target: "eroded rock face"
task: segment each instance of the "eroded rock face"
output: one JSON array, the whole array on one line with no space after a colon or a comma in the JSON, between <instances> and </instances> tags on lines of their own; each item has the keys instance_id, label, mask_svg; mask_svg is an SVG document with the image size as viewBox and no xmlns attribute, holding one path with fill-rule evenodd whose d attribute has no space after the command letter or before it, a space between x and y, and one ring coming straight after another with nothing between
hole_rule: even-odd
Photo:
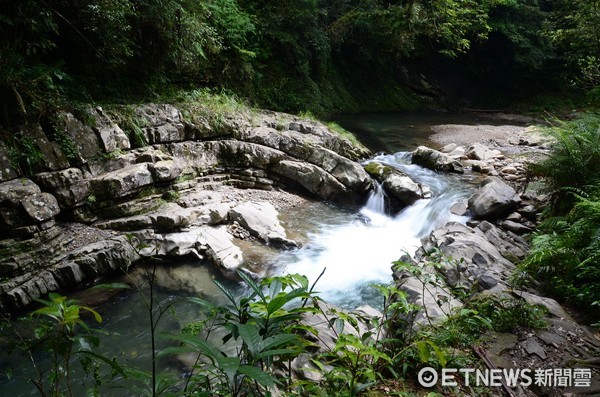
<instances>
[{"instance_id":1,"label":"eroded rock face","mask_svg":"<svg viewBox=\"0 0 600 397\"><path fill-rule=\"evenodd\" d=\"M62 222L56 227L56 217L95 225L93 229L109 235L128 232L161 244L160 256L190 255L211 261L227 276L236 277L235 271L243 261L241 251L233 244L232 229L236 227L236 237L247 239L246 244L267 244L284 248L296 247L297 243L288 239L273 207L265 203L243 203L224 197L208 200L204 192L221 189L224 185L265 190L288 189L339 203L362 203L373 181L355 160L367 156L368 150L331 131L320 123L267 111L259 116L239 113L225 116L221 127L212 125L206 116L192 114L184 120L180 111L171 105L148 104L135 107L136 121L148 146L132 148L133 143L121 127L100 107L87 110L85 120L67 112L57 115L59 131L47 131L40 125L27 125L27 131L17 132L30 138L43 159L30 170L33 179L13 179L22 171L9 167L8 149L0 141L0 163L3 167L0 186L0 234L9 237L30 238L62 228ZM123 250L124 242L107 239L73 252L75 257L54 257L59 250L48 251L48 263L36 269L32 258L8 258L0 264L0 273L12 277L23 285L0 283L0 301L6 297L8 306L17 308L47 292L68 287L112 270L108 263L127 264L137 259ZM55 140L58 133L67 143Z\"/></svg>"},{"instance_id":2,"label":"eroded rock face","mask_svg":"<svg viewBox=\"0 0 600 397\"><path fill-rule=\"evenodd\" d=\"M475 217L485 219L495 219L512 212L517 206L521 200L515 190L498 178L492 177L488 177L483 181L479 190L469 198L468 205L471 212Z\"/></svg>"},{"instance_id":3,"label":"eroded rock face","mask_svg":"<svg viewBox=\"0 0 600 397\"><path fill-rule=\"evenodd\" d=\"M433 149L423 146L419 146L412 154L412 163L417 164L429 169L437 171L461 173L464 172L463 166L459 162L449 155Z\"/></svg>"}]
</instances>

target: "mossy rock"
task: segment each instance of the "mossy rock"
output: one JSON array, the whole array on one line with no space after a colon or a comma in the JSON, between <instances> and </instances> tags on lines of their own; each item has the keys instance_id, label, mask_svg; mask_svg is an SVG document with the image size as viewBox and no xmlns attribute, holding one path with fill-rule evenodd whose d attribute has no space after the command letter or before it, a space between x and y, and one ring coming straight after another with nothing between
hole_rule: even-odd
<instances>
[{"instance_id":1,"label":"mossy rock","mask_svg":"<svg viewBox=\"0 0 600 397\"><path fill-rule=\"evenodd\" d=\"M364 166L365 171L372 177L381 182L387 178L387 177L393 173L393 168L389 166L379 163L375 162L371 162Z\"/></svg>"}]
</instances>

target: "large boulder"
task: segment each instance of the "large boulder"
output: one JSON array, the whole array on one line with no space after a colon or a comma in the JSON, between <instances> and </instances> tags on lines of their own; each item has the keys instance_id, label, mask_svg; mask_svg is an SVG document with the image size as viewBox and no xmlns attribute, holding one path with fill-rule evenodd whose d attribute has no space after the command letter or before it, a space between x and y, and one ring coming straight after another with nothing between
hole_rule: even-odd
<instances>
[{"instance_id":1,"label":"large boulder","mask_svg":"<svg viewBox=\"0 0 600 397\"><path fill-rule=\"evenodd\" d=\"M141 187L151 185L154 181L150 170L147 163L142 163L129 166L125 168L104 174L90 181L92 190L97 197L103 199L110 199L127 195Z\"/></svg>"},{"instance_id":2,"label":"large boulder","mask_svg":"<svg viewBox=\"0 0 600 397\"><path fill-rule=\"evenodd\" d=\"M505 183L501 179L494 177L487 177L482 183L480 188L469 198L468 203L469 208L473 216L483 219L496 219L509 214L517 207L521 200L519 196L514 189Z\"/></svg>"},{"instance_id":3,"label":"large boulder","mask_svg":"<svg viewBox=\"0 0 600 397\"><path fill-rule=\"evenodd\" d=\"M384 181L383 185L387 192L407 206L411 205L419 199L431 197L431 190L425 185L419 184L415 182L409 177L400 172L396 172L388 176Z\"/></svg>"},{"instance_id":4,"label":"large boulder","mask_svg":"<svg viewBox=\"0 0 600 397\"><path fill-rule=\"evenodd\" d=\"M486 161L491 160L497 158L503 158L504 156L497 150L491 150L486 146L480 143L475 143L468 148L465 154L469 159L481 161Z\"/></svg>"},{"instance_id":5,"label":"large boulder","mask_svg":"<svg viewBox=\"0 0 600 397\"><path fill-rule=\"evenodd\" d=\"M71 208L80 204L89 196L90 190L89 181L85 178L80 168L69 168L64 170L58 171L40 173L33 176L35 180L44 190L52 192L56 197L61 208Z\"/></svg>"},{"instance_id":6,"label":"large boulder","mask_svg":"<svg viewBox=\"0 0 600 397\"><path fill-rule=\"evenodd\" d=\"M243 227L249 231L252 235L269 244L289 248L298 246L295 242L287 238L285 230L281 225L278 218L278 213L272 204L265 202L247 202L236 206L229 211L229 219L236 221Z\"/></svg>"},{"instance_id":7,"label":"large boulder","mask_svg":"<svg viewBox=\"0 0 600 397\"><path fill-rule=\"evenodd\" d=\"M399 209L413 204L419 199L431 197L431 192L428 186L414 182L410 177L401 171L381 163L373 161L365 165L365 171L372 177L382 184L389 197L400 203L391 210Z\"/></svg>"},{"instance_id":8,"label":"large boulder","mask_svg":"<svg viewBox=\"0 0 600 397\"><path fill-rule=\"evenodd\" d=\"M70 158L74 160L79 164L86 164L89 160L99 156L102 152L99 140L91 127L85 124L78 119L71 113L61 113L59 117L62 129L61 133L68 139L73 150L73 152L69 154Z\"/></svg>"},{"instance_id":9,"label":"large boulder","mask_svg":"<svg viewBox=\"0 0 600 397\"><path fill-rule=\"evenodd\" d=\"M453 287L462 286L470 289L474 284L482 289L489 289L500 283L505 286L515 266L501 254L495 245L490 242L484 232L478 228L474 229L456 222L451 222L443 227L436 229L421 240L423 252L439 251L447 257L454 259L449 261L440 261L439 270L443 275L447 284Z\"/></svg>"},{"instance_id":10,"label":"large boulder","mask_svg":"<svg viewBox=\"0 0 600 397\"><path fill-rule=\"evenodd\" d=\"M148 143L161 143L176 142L185 140L185 128L183 123L181 114L177 108L167 104L145 104L138 108L135 112L146 122L142 129Z\"/></svg>"},{"instance_id":11,"label":"large boulder","mask_svg":"<svg viewBox=\"0 0 600 397\"><path fill-rule=\"evenodd\" d=\"M463 166L459 162L449 155L425 146L419 146L412 154L412 163L417 164L429 169L437 171L461 173L464 172Z\"/></svg>"}]
</instances>

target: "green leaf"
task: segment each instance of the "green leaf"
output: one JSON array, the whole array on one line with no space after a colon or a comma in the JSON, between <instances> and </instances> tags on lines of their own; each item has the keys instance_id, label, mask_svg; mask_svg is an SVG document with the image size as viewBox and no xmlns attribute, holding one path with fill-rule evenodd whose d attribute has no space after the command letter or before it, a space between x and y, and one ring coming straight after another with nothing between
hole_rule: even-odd
<instances>
[{"instance_id":1,"label":"green leaf","mask_svg":"<svg viewBox=\"0 0 600 397\"><path fill-rule=\"evenodd\" d=\"M430 357L430 351L428 345L426 341L419 341L415 343L418 349L421 362L426 363L429 361Z\"/></svg>"},{"instance_id":2,"label":"green leaf","mask_svg":"<svg viewBox=\"0 0 600 397\"><path fill-rule=\"evenodd\" d=\"M234 384L237 373L240 368L240 359L237 357L218 357L217 362L218 366L226 376L229 381L230 385Z\"/></svg>"},{"instance_id":3,"label":"green leaf","mask_svg":"<svg viewBox=\"0 0 600 397\"><path fill-rule=\"evenodd\" d=\"M262 339L259 333L259 331L255 326L248 324L238 324L238 330L239 334L242 339L246 344L250 352L254 355L258 353L261 345Z\"/></svg>"},{"instance_id":4,"label":"green leaf","mask_svg":"<svg viewBox=\"0 0 600 397\"><path fill-rule=\"evenodd\" d=\"M259 351L264 351L274 347L280 346L286 344L288 344L293 341L298 341L299 337L294 334L277 334L279 335L274 335L267 338L260 342L259 343Z\"/></svg>"},{"instance_id":5,"label":"green leaf","mask_svg":"<svg viewBox=\"0 0 600 397\"><path fill-rule=\"evenodd\" d=\"M270 375L259 368L251 366L245 365L241 365L238 369L240 373L244 374L252 380L257 382L261 385L268 388L273 388L275 385L275 379Z\"/></svg>"}]
</instances>

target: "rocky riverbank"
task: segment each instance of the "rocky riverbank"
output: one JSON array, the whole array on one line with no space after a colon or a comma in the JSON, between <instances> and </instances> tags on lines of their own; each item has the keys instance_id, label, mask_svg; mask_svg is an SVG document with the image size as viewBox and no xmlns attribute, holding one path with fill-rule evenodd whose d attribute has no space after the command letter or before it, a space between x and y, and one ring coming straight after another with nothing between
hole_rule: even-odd
<instances>
[{"instance_id":1,"label":"rocky riverbank","mask_svg":"<svg viewBox=\"0 0 600 397\"><path fill-rule=\"evenodd\" d=\"M421 240L422 246L413 258L406 256L402 258L408 265L395 266L394 277L397 286L408 294L409 301L422 308L411 321L414 327L439 323L464 306L464 299L492 299L503 304L528 304L544 308L546 328L534 331L524 329L514 333L486 332L487 342L475 352L489 369L509 370L519 368L528 368L552 374L557 370L588 371L587 387L574 387L572 382L558 387L556 383L537 381L528 388L506 386L504 393L511 395L535 396L594 395L600 392L600 375L596 364L600 355L600 335L581 325L556 301L531 288L526 289L515 282L515 265L528 254L527 237L534 231L542 209L547 205L547 197L539 192L539 188L527 173L527 164L548 152L550 141L538 132L535 127L443 125L434 127L433 141L443 146L438 150L420 146L413 154L413 162L438 171L480 174L483 179L479 188L466 202L456 203L451 210L459 215L468 214L473 218L465 225L453 222L433 231ZM413 265L420 271L410 271Z\"/></svg>"},{"instance_id":2,"label":"rocky riverbank","mask_svg":"<svg viewBox=\"0 0 600 397\"><path fill-rule=\"evenodd\" d=\"M368 151L316 122L270 112L237 112L218 118L218 123L203 114L183 113L171 105L146 104L133 109L136 122L135 134L127 134L109 113L100 108L88 109L79 119L70 113L62 113L55 118L57 125L31 125L19 135L29 137L30 152L16 156L9 142L0 143L1 179L0 198L0 309L10 311L24 307L34 299L52 291L66 290L119 268L127 267L144 255L158 255L166 258L187 255L210 260L230 278L244 262L243 254L234 241L245 239L286 249L297 246L297 242L288 239L275 210L290 207L307 197L353 206L363 202L372 184L371 179L357 160L367 157ZM139 251L135 244L142 241L153 248ZM23 167L22 155L29 155L30 170Z\"/></svg>"}]
</instances>

